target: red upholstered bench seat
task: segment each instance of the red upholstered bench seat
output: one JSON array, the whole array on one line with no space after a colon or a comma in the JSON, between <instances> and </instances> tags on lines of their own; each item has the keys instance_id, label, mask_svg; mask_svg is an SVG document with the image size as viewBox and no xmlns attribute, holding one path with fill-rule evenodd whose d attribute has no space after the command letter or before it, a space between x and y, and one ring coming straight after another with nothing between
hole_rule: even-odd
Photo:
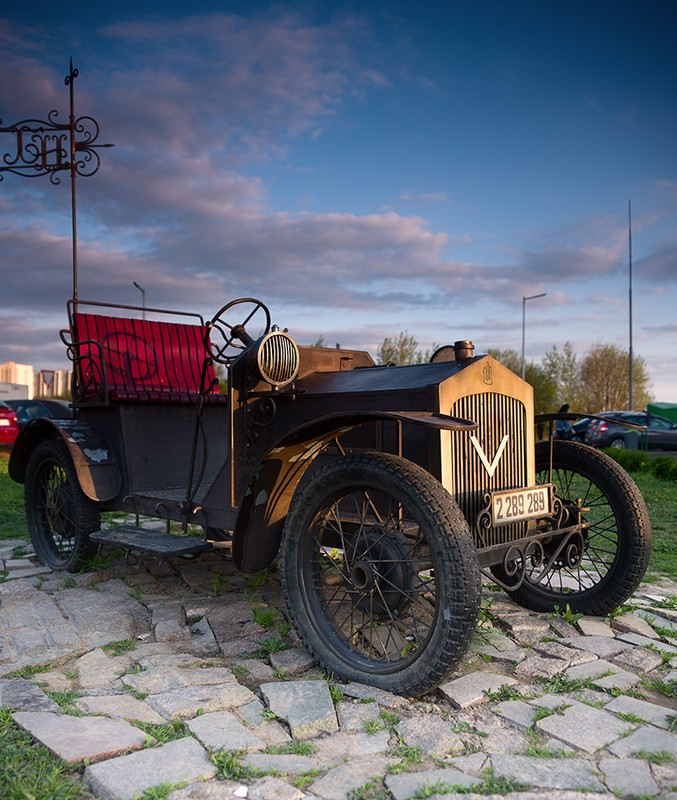
<instances>
[{"instance_id":1,"label":"red upholstered bench seat","mask_svg":"<svg viewBox=\"0 0 677 800\"><path fill-rule=\"evenodd\" d=\"M76 312L72 316L72 336L78 391L77 402L143 401L154 402L195 402L201 388L203 367L205 371L205 386L210 387L215 378L214 366L208 359L208 329L202 325L134 319ZM226 395L221 395L216 383L205 396L205 403L226 402Z\"/></svg>"}]
</instances>

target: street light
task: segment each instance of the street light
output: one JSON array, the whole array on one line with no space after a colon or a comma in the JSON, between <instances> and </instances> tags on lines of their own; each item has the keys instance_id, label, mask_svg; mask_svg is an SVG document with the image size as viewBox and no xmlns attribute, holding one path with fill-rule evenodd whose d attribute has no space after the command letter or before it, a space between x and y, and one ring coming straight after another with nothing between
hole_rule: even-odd
<instances>
[{"instance_id":1,"label":"street light","mask_svg":"<svg viewBox=\"0 0 677 800\"><path fill-rule=\"evenodd\" d=\"M145 290L135 281L133 281L133 285L141 292L142 298L142 317L145 321L145 310L146 306L145 301Z\"/></svg>"},{"instance_id":2,"label":"street light","mask_svg":"<svg viewBox=\"0 0 677 800\"><path fill-rule=\"evenodd\" d=\"M522 321L522 344L521 367L521 376L524 381L525 378L525 331L526 309L526 302L528 301L546 296L547 293L542 293L530 296L523 296Z\"/></svg>"}]
</instances>

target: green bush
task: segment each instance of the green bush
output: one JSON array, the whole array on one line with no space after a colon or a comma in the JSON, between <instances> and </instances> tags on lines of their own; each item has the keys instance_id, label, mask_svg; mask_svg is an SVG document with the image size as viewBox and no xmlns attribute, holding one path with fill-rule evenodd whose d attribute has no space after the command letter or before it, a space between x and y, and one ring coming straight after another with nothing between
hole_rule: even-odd
<instances>
[{"instance_id":1,"label":"green bush","mask_svg":"<svg viewBox=\"0 0 677 800\"><path fill-rule=\"evenodd\" d=\"M661 480L673 482L677 482L677 459L667 456L661 456L653 459L652 470L655 477Z\"/></svg>"},{"instance_id":2,"label":"green bush","mask_svg":"<svg viewBox=\"0 0 677 800\"><path fill-rule=\"evenodd\" d=\"M631 473L642 473L653 474L657 479L670 482L677 482L677 459L670 456L662 456L652 457L646 451L638 450L630 450L615 448L611 448L603 450L627 471Z\"/></svg>"},{"instance_id":3,"label":"green bush","mask_svg":"<svg viewBox=\"0 0 677 800\"><path fill-rule=\"evenodd\" d=\"M608 448L603 451L620 464L626 471L633 472L652 472L652 459L646 451L638 450L631 450L616 448Z\"/></svg>"}]
</instances>

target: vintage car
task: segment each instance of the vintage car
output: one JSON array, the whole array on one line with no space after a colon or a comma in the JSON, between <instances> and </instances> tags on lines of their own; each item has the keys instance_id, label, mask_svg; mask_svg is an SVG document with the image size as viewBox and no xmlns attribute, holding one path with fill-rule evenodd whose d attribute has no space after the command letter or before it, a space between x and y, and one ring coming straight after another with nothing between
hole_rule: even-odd
<instances>
[{"instance_id":1,"label":"vintage car","mask_svg":"<svg viewBox=\"0 0 677 800\"><path fill-rule=\"evenodd\" d=\"M230 301L210 319L187 313L80 301L68 303L69 328L61 333L72 361L74 419L39 419L26 422L13 448L9 469L13 479L24 484L31 539L42 562L54 568L76 571L99 545L175 557L217 547L247 573L263 570L278 560L289 615L310 652L332 674L408 695L419 695L438 685L462 659L477 625L483 575L527 608L547 612L568 606L574 611L603 616L625 601L639 585L649 559L651 531L644 500L628 475L606 455L580 443L554 440L552 414L540 418L550 427L548 439L536 444L532 387L488 355L477 355L467 339L439 349L427 365L376 365L364 351L298 346L289 332L271 324L269 309L255 298ZM166 533L129 525L101 530L100 513L113 510L166 520Z\"/></svg>"}]
</instances>

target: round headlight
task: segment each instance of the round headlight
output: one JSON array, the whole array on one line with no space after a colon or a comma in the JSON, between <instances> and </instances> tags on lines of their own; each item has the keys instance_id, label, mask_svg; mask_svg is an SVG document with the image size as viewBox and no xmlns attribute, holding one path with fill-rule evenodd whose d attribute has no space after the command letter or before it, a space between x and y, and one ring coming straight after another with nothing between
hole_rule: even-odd
<instances>
[{"instance_id":1,"label":"round headlight","mask_svg":"<svg viewBox=\"0 0 677 800\"><path fill-rule=\"evenodd\" d=\"M294 341L287 333L277 330L273 330L266 334L249 350L248 359L250 368L264 381L277 388L285 387L296 378L299 368L299 351Z\"/></svg>"}]
</instances>

